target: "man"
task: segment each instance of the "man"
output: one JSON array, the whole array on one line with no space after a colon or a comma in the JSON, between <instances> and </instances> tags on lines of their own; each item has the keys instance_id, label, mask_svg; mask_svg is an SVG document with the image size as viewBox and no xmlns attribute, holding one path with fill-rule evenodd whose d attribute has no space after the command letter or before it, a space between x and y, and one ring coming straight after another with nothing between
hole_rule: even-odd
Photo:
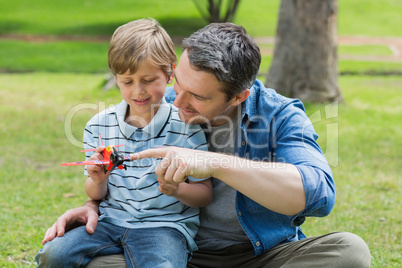
<instances>
[{"instance_id":1,"label":"man","mask_svg":"<svg viewBox=\"0 0 402 268\"><path fill-rule=\"evenodd\" d=\"M308 216L327 216L335 203L335 190L331 170L316 141L317 136L305 113L301 102L281 96L271 89L267 89L256 79L261 59L259 48L242 27L227 23L208 25L183 41L183 52L175 72L176 83L165 94L167 101L173 101L179 109L180 118L188 124L204 124L210 152L202 152L172 147L153 149L133 154L132 159L153 157L163 159L155 170L159 180L166 183L185 181L188 175L196 178L213 177L214 201L200 212L200 226L196 239L199 250L194 253L187 267L370 267L370 254L367 246L361 238L349 233L333 233L307 239L299 227ZM91 201L82 207L66 211L46 233L44 242L48 241L79 224L86 224L88 232L93 232L96 226L97 212L97 202ZM120 256L107 256L96 259L91 263L92 267L103 265L110 267L110 263L124 266L124 258Z\"/></svg>"}]
</instances>

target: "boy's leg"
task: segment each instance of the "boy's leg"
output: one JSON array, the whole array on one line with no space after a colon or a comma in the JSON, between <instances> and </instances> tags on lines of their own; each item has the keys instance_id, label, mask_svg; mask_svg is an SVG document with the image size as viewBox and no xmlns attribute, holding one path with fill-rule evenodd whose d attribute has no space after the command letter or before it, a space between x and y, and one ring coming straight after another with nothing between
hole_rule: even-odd
<instances>
[{"instance_id":1,"label":"boy's leg","mask_svg":"<svg viewBox=\"0 0 402 268\"><path fill-rule=\"evenodd\" d=\"M95 255L105 255L118 254L123 252L123 249L118 240L124 232L124 228L120 228L109 224L99 222L93 235L88 234L84 226L76 228L68 232L62 237L57 237L51 241L46 243L36 256L35 258L38 264L38 267L85 267Z\"/></svg>"},{"instance_id":2,"label":"boy's leg","mask_svg":"<svg viewBox=\"0 0 402 268\"><path fill-rule=\"evenodd\" d=\"M158 267L171 268L185 268L188 258L187 243L185 238L182 233L175 229L162 227L163 228L152 228L132 229L128 230L127 235L123 237L124 253L127 267L140 267L148 268L146 267L154 268Z\"/></svg>"},{"instance_id":3,"label":"boy's leg","mask_svg":"<svg viewBox=\"0 0 402 268\"><path fill-rule=\"evenodd\" d=\"M226 266L225 267L290 267L324 267L328 268L333 267L370 267L370 262L371 258L369 250L365 242L359 237L350 233L332 233L326 235L313 237L290 243L281 244L269 250L263 254L257 257L253 257L253 250L251 245L243 245L234 246L221 250L224 252L216 251L195 251L193 257L189 262L187 267L209 267L213 268Z\"/></svg>"}]
</instances>

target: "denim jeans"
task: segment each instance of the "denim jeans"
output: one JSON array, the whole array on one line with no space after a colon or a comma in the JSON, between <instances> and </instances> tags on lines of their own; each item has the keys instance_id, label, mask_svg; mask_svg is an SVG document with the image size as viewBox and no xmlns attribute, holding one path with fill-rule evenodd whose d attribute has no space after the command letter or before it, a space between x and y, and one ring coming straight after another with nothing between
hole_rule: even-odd
<instances>
[{"instance_id":1,"label":"denim jeans","mask_svg":"<svg viewBox=\"0 0 402 268\"><path fill-rule=\"evenodd\" d=\"M258 256L253 256L253 246L250 244L240 244L232 246L219 250L199 250L194 252L192 259L187 263L187 268L213 268L236 267L285 268L299 268L303 267L310 268L314 267L323 268L366 268L370 267L371 256L369 249L364 241L356 235L344 231L339 233L332 233L320 236L306 238L298 241L280 244ZM126 264L123 254L118 255L102 256L96 258L88 264L88 268L125 268Z\"/></svg>"},{"instance_id":2,"label":"denim jeans","mask_svg":"<svg viewBox=\"0 0 402 268\"><path fill-rule=\"evenodd\" d=\"M93 235L88 234L84 226L76 228L68 232L62 237L57 237L53 240L45 244L44 246L35 257L39 267L84 267L96 256L100 256L118 254L124 254L127 267L169 267L173 268L180 267L186 267L188 256L186 241L185 237L177 230L173 228L152 228L130 229L120 227L107 223L99 222Z\"/></svg>"}]
</instances>

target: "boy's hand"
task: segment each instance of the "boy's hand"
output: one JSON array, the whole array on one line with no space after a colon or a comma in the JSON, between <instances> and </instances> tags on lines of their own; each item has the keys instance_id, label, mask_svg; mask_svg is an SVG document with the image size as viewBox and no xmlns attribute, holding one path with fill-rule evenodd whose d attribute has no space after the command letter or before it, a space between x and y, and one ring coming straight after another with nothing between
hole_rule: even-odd
<instances>
[{"instance_id":1,"label":"boy's hand","mask_svg":"<svg viewBox=\"0 0 402 268\"><path fill-rule=\"evenodd\" d=\"M107 168L105 165L88 165L87 168L88 173L91 178L95 183L100 184L104 183L108 179L109 175L109 171L106 175L104 171L106 167ZM104 158L102 153L105 148L104 146L99 146L96 150L94 154L88 159L91 160L103 160Z\"/></svg>"},{"instance_id":2,"label":"boy's hand","mask_svg":"<svg viewBox=\"0 0 402 268\"><path fill-rule=\"evenodd\" d=\"M179 184L181 183L168 183L165 181L157 180L159 181L159 185L158 188L160 192L168 196L174 196L176 193L179 187Z\"/></svg>"}]
</instances>

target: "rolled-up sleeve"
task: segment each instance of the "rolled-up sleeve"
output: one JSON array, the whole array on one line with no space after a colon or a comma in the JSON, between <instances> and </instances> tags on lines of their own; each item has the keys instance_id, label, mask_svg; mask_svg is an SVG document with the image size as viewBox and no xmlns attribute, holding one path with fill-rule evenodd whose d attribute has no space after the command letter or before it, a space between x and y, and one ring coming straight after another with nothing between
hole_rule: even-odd
<instances>
[{"instance_id":1,"label":"rolled-up sleeve","mask_svg":"<svg viewBox=\"0 0 402 268\"><path fill-rule=\"evenodd\" d=\"M306 209L299 214L295 216L295 225L300 225L296 222L303 222L304 216L313 216L322 217L328 215L334 206L336 193L332 172L328 163L321 149L316 141L318 137L311 122L305 113L304 108L301 102L295 99L287 104L275 117L275 126L273 130L276 134L274 138L275 142L274 152L276 161L293 164L298 170L301 176L304 187L306 202Z\"/></svg>"}]
</instances>

